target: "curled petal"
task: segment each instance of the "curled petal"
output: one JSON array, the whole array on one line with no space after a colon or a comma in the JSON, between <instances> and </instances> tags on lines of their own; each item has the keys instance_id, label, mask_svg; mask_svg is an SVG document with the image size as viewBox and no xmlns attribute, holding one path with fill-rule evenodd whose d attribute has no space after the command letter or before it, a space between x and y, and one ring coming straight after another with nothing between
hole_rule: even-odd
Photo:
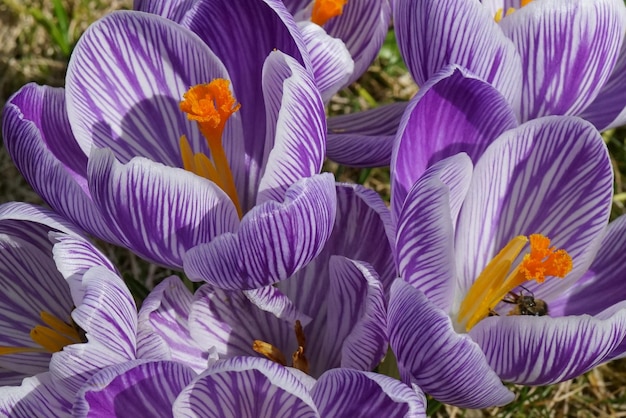
<instances>
[{"instance_id":1,"label":"curled petal","mask_svg":"<svg viewBox=\"0 0 626 418\"><path fill-rule=\"evenodd\" d=\"M136 158L125 164L118 163L111 152L106 150L94 150L89 162L90 187L95 200L111 224L116 225L120 234L124 234L131 250L145 258L161 265L180 268L185 251L201 243L208 242L215 237L225 232L234 230L238 222L236 210L230 198L215 184L192 173L181 169L168 167L142 158Z\"/></svg>"},{"instance_id":2,"label":"curled petal","mask_svg":"<svg viewBox=\"0 0 626 418\"><path fill-rule=\"evenodd\" d=\"M217 363L210 367L183 390L174 405L174 416L179 417L193 417L200 416L210 418L223 416L223 411L230 411L233 416L244 418L269 417L283 418L292 417L305 418L318 416L314 402L303 383L285 368L268 360L251 357L239 357Z\"/></svg>"},{"instance_id":3,"label":"curled petal","mask_svg":"<svg viewBox=\"0 0 626 418\"><path fill-rule=\"evenodd\" d=\"M512 316L505 316L484 320L471 330L470 334L484 352L489 364L503 380L528 385L544 385L558 383L578 376L609 359L614 349L620 345L626 335L626 309L621 309L606 319L596 319L587 315L555 318L548 317Z\"/></svg>"},{"instance_id":4,"label":"curled petal","mask_svg":"<svg viewBox=\"0 0 626 418\"><path fill-rule=\"evenodd\" d=\"M237 234L226 235L210 243L196 247L187 253L184 261L185 272L193 280L204 280L215 286L227 289L250 289L259 288L286 279L305 266L319 254L329 237L333 227L336 213L336 193L332 175L326 173L301 180L287 190L284 203L270 201L256 207L243 217Z\"/></svg>"},{"instance_id":5,"label":"curled petal","mask_svg":"<svg viewBox=\"0 0 626 418\"><path fill-rule=\"evenodd\" d=\"M430 165L446 157L462 152L466 152L475 163L487 147L502 133L517 126L515 115L503 96L489 84L481 80L460 67L448 66L430 80L411 101L403 117L398 133L391 160L392 179L392 204L396 215L408 191Z\"/></svg>"},{"instance_id":6,"label":"curled petal","mask_svg":"<svg viewBox=\"0 0 626 418\"><path fill-rule=\"evenodd\" d=\"M415 418L426 416L426 398L420 390L416 391L395 379L383 375L342 368L328 371L321 376L313 389L312 395L322 417L377 417L381 416Z\"/></svg>"},{"instance_id":7,"label":"curled petal","mask_svg":"<svg viewBox=\"0 0 626 418\"><path fill-rule=\"evenodd\" d=\"M148 362L138 360L111 366L99 372L89 379L77 395L73 410L73 417L89 417L93 416L112 417L135 416L173 417L172 406L177 396L195 377L195 373L189 368L179 363L173 362Z\"/></svg>"},{"instance_id":8,"label":"curled petal","mask_svg":"<svg viewBox=\"0 0 626 418\"><path fill-rule=\"evenodd\" d=\"M513 400L514 396L501 382L496 373L492 370L479 346L467 335L460 335L455 332L449 317L432 303L420 292L399 278L392 284L388 313L390 345L396 356L401 376L407 384L416 384L428 394L443 402L466 408L482 408L498 405L503 405Z\"/></svg>"}]
</instances>

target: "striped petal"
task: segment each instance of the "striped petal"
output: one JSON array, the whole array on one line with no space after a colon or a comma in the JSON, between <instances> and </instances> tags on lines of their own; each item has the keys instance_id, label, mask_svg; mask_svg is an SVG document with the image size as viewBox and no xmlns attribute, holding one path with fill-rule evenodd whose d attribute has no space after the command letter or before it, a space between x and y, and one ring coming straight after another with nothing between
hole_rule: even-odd
<instances>
[{"instance_id":1,"label":"striped petal","mask_svg":"<svg viewBox=\"0 0 626 418\"><path fill-rule=\"evenodd\" d=\"M328 102L332 97L337 92L348 84L354 70L354 62L350 54L345 45L341 40L328 35L324 29L317 25L309 22L300 22L299 27L311 59L316 83L322 96L323 102Z\"/></svg>"},{"instance_id":2,"label":"striped petal","mask_svg":"<svg viewBox=\"0 0 626 418\"><path fill-rule=\"evenodd\" d=\"M343 165L362 167L384 166L389 165L395 136L407 103L399 102L356 113L331 117L328 120L327 157Z\"/></svg>"},{"instance_id":3,"label":"striped petal","mask_svg":"<svg viewBox=\"0 0 626 418\"><path fill-rule=\"evenodd\" d=\"M324 106L314 81L309 73L291 57L279 52L272 52L266 61L263 72L263 85L267 109L267 135L265 140L266 154L260 164L265 167L258 189L256 204L271 201L283 201L286 190L299 179L311 176L320 172L325 154L325 134L326 130Z\"/></svg>"},{"instance_id":4,"label":"striped petal","mask_svg":"<svg viewBox=\"0 0 626 418\"><path fill-rule=\"evenodd\" d=\"M334 359L341 359L341 367L369 371L379 364L386 352L388 344L387 340L385 298L382 286L375 271L368 264L336 256L330 259L329 271L330 277L327 301L327 309L323 338L320 334L322 344L309 345L313 354L309 359L318 369L329 369ZM314 336L308 335L309 341L314 341Z\"/></svg>"},{"instance_id":5,"label":"striped petal","mask_svg":"<svg viewBox=\"0 0 626 418\"><path fill-rule=\"evenodd\" d=\"M334 224L336 211L336 193L332 175L326 173L300 180L287 190L284 203L270 201L256 207L246 214L242 220L237 234L224 235L209 243L197 246L186 254L184 262L185 272L191 280L204 280L217 287L243 290L263 287L288 278L315 258L322 250L331 233Z\"/></svg>"},{"instance_id":6,"label":"striped petal","mask_svg":"<svg viewBox=\"0 0 626 418\"><path fill-rule=\"evenodd\" d=\"M573 259L573 271L563 280L549 280L539 286L534 282L529 282L526 287L542 299L550 300L570 287L589 267L597 250L610 212L613 175L605 144L599 134L590 123L574 117L551 116L532 121L502 135L487 151L476 165L472 182L462 209L457 228L456 245L462 289L466 290L495 254L515 236L540 233L551 239L554 246L566 249Z\"/></svg>"},{"instance_id":7,"label":"striped petal","mask_svg":"<svg viewBox=\"0 0 626 418\"><path fill-rule=\"evenodd\" d=\"M394 147L391 164L392 172L392 201L393 211L396 216L408 191L426 169L430 165L446 157L462 152L467 153L474 162L479 158L489 144L503 132L517 126L516 118L503 96L489 84L475 77L460 67L448 66L429 81L412 100L406 111L398 131L398 139Z\"/></svg>"},{"instance_id":8,"label":"striped petal","mask_svg":"<svg viewBox=\"0 0 626 418\"><path fill-rule=\"evenodd\" d=\"M158 340L159 349L155 349L152 345L146 346L138 345L138 357L143 358L172 360L184 364L199 373L208 366L208 349L211 347L201 348L191 337L189 321L193 299L193 295L176 275L167 278L154 288L143 302L139 315L138 324L138 338L140 342L150 340L150 336Z\"/></svg>"},{"instance_id":9,"label":"striped petal","mask_svg":"<svg viewBox=\"0 0 626 418\"><path fill-rule=\"evenodd\" d=\"M574 115L580 113L592 102L608 79L615 64L621 47L626 22L623 18L624 4L619 0L548 0L532 2L501 21L502 30L512 41L521 55L523 84L521 103L521 120L525 121L547 115Z\"/></svg>"},{"instance_id":10,"label":"striped petal","mask_svg":"<svg viewBox=\"0 0 626 418\"><path fill-rule=\"evenodd\" d=\"M242 207L249 208L253 206L257 188L264 169L262 162L266 154L266 134L268 127L267 109L262 72L268 55L274 51L279 51L293 58L310 71L311 67L308 55L297 25L280 0L239 0L235 2L228 0L200 1L185 17L183 24L197 34L219 58L223 62L229 73L235 97L242 106L238 113L241 118L243 131L240 135L230 135L225 138L224 144L239 192L242 197Z\"/></svg>"},{"instance_id":11,"label":"striped petal","mask_svg":"<svg viewBox=\"0 0 626 418\"><path fill-rule=\"evenodd\" d=\"M346 85L356 81L367 69L379 53L387 34L391 13L391 8L387 0L352 0L345 4L342 14L330 20L323 27L329 35L342 40L349 51L354 61L354 70Z\"/></svg>"},{"instance_id":12,"label":"striped petal","mask_svg":"<svg viewBox=\"0 0 626 418\"><path fill-rule=\"evenodd\" d=\"M109 150L94 150L89 162L90 189L95 200L111 225L115 225L128 242L127 246L134 252L155 263L175 268L182 267L182 258L186 250L201 243L206 242L225 232L234 230L238 222L237 214L231 199L215 184L190 172L175 168L167 167L143 158L136 158L125 164L120 164Z\"/></svg>"},{"instance_id":13,"label":"striped petal","mask_svg":"<svg viewBox=\"0 0 626 418\"><path fill-rule=\"evenodd\" d=\"M626 275L626 266L621 259L621 255L626 251L626 217L622 216L610 223L594 260L589 269L572 287L554 300L549 301L550 316L591 314L595 315L614 305L623 302L626 291L626 283L623 279Z\"/></svg>"},{"instance_id":14,"label":"striped petal","mask_svg":"<svg viewBox=\"0 0 626 418\"><path fill-rule=\"evenodd\" d=\"M221 359L244 355L249 356L259 356L252 348L254 340L259 340L271 344L288 356L298 348L294 331L295 319L301 320L304 325L311 319L301 313L294 318L286 317L282 318L257 306L242 292L233 291L227 292L205 285L196 291L189 321L190 334L200 347L215 347L216 353Z\"/></svg>"},{"instance_id":15,"label":"striped petal","mask_svg":"<svg viewBox=\"0 0 626 418\"><path fill-rule=\"evenodd\" d=\"M522 77L519 55L514 45L502 32L492 15L477 1L451 0L394 0L394 24L399 47L402 55L413 77L419 86L423 86L427 80L448 64L456 64L464 67L482 79L491 84L516 108L521 92L519 81Z\"/></svg>"},{"instance_id":16,"label":"striped petal","mask_svg":"<svg viewBox=\"0 0 626 418\"><path fill-rule=\"evenodd\" d=\"M93 202L86 185L87 158L74 139L66 113L64 90L32 84L28 84L11 97L4 109L2 124L2 133L7 150L18 168L35 191L56 211L85 230L105 240L119 245L122 241L111 230Z\"/></svg>"},{"instance_id":17,"label":"striped petal","mask_svg":"<svg viewBox=\"0 0 626 418\"><path fill-rule=\"evenodd\" d=\"M416 384L425 392L442 402L466 408L482 408L498 405L503 405L513 400L514 396L503 384L487 363L485 356L477 344L466 334L459 335L454 331L449 317L432 303L420 292L400 279L392 284L388 314L390 345L397 358L399 370L404 382L408 384Z\"/></svg>"},{"instance_id":18,"label":"striped petal","mask_svg":"<svg viewBox=\"0 0 626 418\"><path fill-rule=\"evenodd\" d=\"M341 417L345 418L354 417L409 417L413 418L426 417L426 400L423 394L390 377L374 373L362 372L343 368L328 371L320 377L312 391L313 399L322 417Z\"/></svg>"},{"instance_id":19,"label":"striped petal","mask_svg":"<svg viewBox=\"0 0 626 418\"><path fill-rule=\"evenodd\" d=\"M286 368L267 360L249 357L241 357L216 363L195 379L190 385L185 388L174 404L174 416L179 417L222 417L226 412L231 416L243 418L271 417L276 418L295 418L318 417L315 405L304 385L291 373Z\"/></svg>"},{"instance_id":20,"label":"striped petal","mask_svg":"<svg viewBox=\"0 0 626 418\"><path fill-rule=\"evenodd\" d=\"M5 347L29 347L36 350L0 355L0 367L29 375L34 375L48 370L50 359L50 353L41 349L39 345L32 340L30 333L35 326L44 325L40 316L44 312L64 321L70 322L70 314L73 304L69 287L55 267L51 252L53 246L47 239L47 228L40 225L34 226L31 233L38 230L39 237L36 241L28 239L27 234L13 235L7 234L6 225L0 237L0 284L3 290L0 297L0 346ZM28 230L29 226L23 225L24 230ZM11 222L3 220L3 224Z\"/></svg>"},{"instance_id":21,"label":"striped petal","mask_svg":"<svg viewBox=\"0 0 626 418\"><path fill-rule=\"evenodd\" d=\"M0 386L0 415L7 417L23 418L38 417L69 417L71 411L73 399L56 390L57 386L50 373L40 373L38 375L25 379L20 386Z\"/></svg>"},{"instance_id":22,"label":"striped petal","mask_svg":"<svg viewBox=\"0 0 626 418\"><path fill-rule=\"evenodd\" d=\"M114 273L117 273L117 269L108 258L92 244L89 241L60 233L50 233L50 239L54 241L53 256L57 269L68 283L72 294L72 300L77 301L83 300L84 294L84 290L82 284L83 275L92 267L101 266L109 270Z\"/></svg>"},{"instance_id":23,"label":"striped petal","mask_svg":"<svg viewBox=\"0 0 626 418\"><path fill-rule=\"evenodd\" d=\"M72 129L83 151L88 155L93 147L111 149L120 161L126 162L136 156L143 156L170 166L182 166L179 141L182 134L186 135L194 151L208 153L208 148L194 121L190 121L179 108L179 102L190 86L209 82L215 78L229 78L222 64L198 37L174 22L156 15L131 11L119 11L110 14L91 25L76 45L68 66L66 85L68 114Z\"/></svg>"},{"instance_id":24,"label":"striped petal","mask_svg":"<svg viewBox=\"0 0 626 418\"><path fill-rule=\"evenodd\" d=\"M626 124L626 91L622 88L626 83L626 43L623 42L619 57L611 75L598 94L598 95L590 105L586 107L580 116L594 124L598 130L602 131L621 126Z\"/></svg>"},{"instance_id":25,"label":"striped petal","mask_svg":"<svg viewBox=\"0 0 626 418\"><path fill-rule=\"evenodd\" d=\"M455 266L454 229L461 204L469 187L472 174L472 165L468 156L462 153L438 162L426 171L410 191L399 215L396 239L396 258L399 276L423 293L435 305L446 312L450 310L454 295L457 275Z\"/></svg>"},{"instance_id":26,"label":"striped petal","mask_svg":"<svg viewBox=\"0 0 626 418\"><path fill-rule=\"evenodd\" d=\"M115 273L102 266L90 268L83 276L84 295L82 301L75 301L77 307L72 313L72 318L86 333L88 341L98 341L112 351L130 359L135 357L136 349L137 317L136 306L133 297L121 278Z\"/></svg>"},{"instance_id":27,"label":"striped petal","mask_svg":"<svg viewBox=\"0 0 626 418\"><path fill-rule=\"evenodd\" d=\"M609 359L614 349L619 346L626 336L626 309L622 309L605 319L596 319L587 315L556 318L521 316L504 316L481 322L471 330L470 334L483 350L490 365L504 381L530 385L543 385L559 383L582 374Z\"/></svg>"},{"instance_id":28,"label":"striped petal","mask_svg":"<svg viewBox=\"0 0 626 418\"><path fill-rule=\"evenodd\" d=\"M172 406L177 396L195 378L195 373L189 368L179 363L173 362L155 362L133 361L127 363L111 366L95 374L83 387L77 395L73 410L73 417L127 417L131 416L152 417L173 417Z\"/></svg>"},{"instance_id":29,"label":"striped petal","mask_svg":"<svg viewBox=\"0 0 626 418\"><path fill-rule=\"evenodd\" d=\"M182 20L186 12L190 10L197 0L178 0L165 2L160 0L134 0L133 9L134 10L142 11L158 15L180 23Z\"/></svg>"}]
</instances>

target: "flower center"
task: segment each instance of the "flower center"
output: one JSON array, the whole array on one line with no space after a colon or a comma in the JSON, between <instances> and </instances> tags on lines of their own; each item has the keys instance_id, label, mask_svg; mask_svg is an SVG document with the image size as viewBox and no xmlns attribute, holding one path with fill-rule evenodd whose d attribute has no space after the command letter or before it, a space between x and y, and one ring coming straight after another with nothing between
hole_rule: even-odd
<instances>
[{"instance_id":1,"label":"flower center","mask_svg":"<svg viewBox=\"0 0 626 418\"><path fill-rule=\"evenodd\" d=\"M334 17L341 15L343 10L344 5L347 3L347 0L315 0L313 6L311 18L311 21L317 25L322 26L329 20Z\"/></svg>"},{"instance_id":2,"label":"flower center","mask_svg":"<svg viewBox=\"0 0 626 418\"><path fill-rule=\"evenodd\" d=\"M5 355L28 352L46 352L53 353L61 351L65 346L78 343L87 342L83 332L77 325L68 323L43 310L40 314L40 318L45 325L36 325L30 332L30 338L40 347L16 347L0 346L0 355Z\"/></svg>"},{"instance_id":3,"label":"flower center","mask_svg":"<svg viewBox=\"0 0 626 418\"><path fill-rule=\"evenodd\" d=\"M512 239L488 264L473 284L460 306L458 317L460 323L468 331L484 318L489 315L500 301L514 289L528 281L534 279L539 283L543 282L548 275L562 278L572 270L572 258L565 250L550 247L550 239L540 234L532 234L529 239L524 236L518 236ZM523 258L519 265L510 272L513 263L530 239L530 251Z\"/></svg>"},{"instance_id":4,"label":"flower center","mask_svg":"<svg viewBox=\"0 0 626 418\"><path fill-rule=\"evenodd\" d=\"M183 167L187 170L212 181L225 191L233 202L241 219L242 214L231 170L222 143L222 135L227 121L232 114L239 110L240 106L232 95L229 89L229 81L224 79L215 79L210 83L193 86L183 95L183 99L180 103L180 109L187 114L188 120L195 120L210 149L212 160L202 153L194 153L185 135L180 137L180 144Z\"/></svg>"},{"instance_id":5,"label":"flower center","mask_svg":"<svg viewBox=\"0 0 626 418\"><path fill-rule=\"evenodd\" d=\"M513 13L516 9L512 7L510 7L506 10L505 14L503 8L498 9L494 17L494 19L498 24L502 19L503 17L508 16ZM520 7L520 8L525 6L529 4L529 3L534 0L521 0Z\"/></svg>"},{"instance_id":6,"label":"flower center","mask_svg":"<svg viewBox=\"0 0 626 418\"><path fill-rule=\"evenodd\" d=\"M291 366L309 375L309 364L305 354L306 340L300 321L297 320L294 328L296 337L298 344L298 349L293 353ZM276 347L269 343L258 340L254 340L252 348L256 352L265 356L270 360L287 367L286 356Z\"/></svg>"}]
</instances>

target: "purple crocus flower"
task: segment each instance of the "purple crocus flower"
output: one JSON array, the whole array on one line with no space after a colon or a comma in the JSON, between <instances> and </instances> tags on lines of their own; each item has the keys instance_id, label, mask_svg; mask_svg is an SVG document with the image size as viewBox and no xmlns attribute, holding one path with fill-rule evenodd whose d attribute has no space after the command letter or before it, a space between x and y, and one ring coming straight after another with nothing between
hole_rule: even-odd
<instances>
[{"instance_id":1,"label":"purple crocus flower","mask_svg":"<svg viewBox=\"0 0 626 418\"><path fill-rule=\"evenodd\" d=\"M137 313L132 296L107 259L88 242L65 220L50 211L27 204L9 203L0 206L0 227L2 239L0 251L1 285L3 290L0 305L1 346L0 351L0 414L15 417L52 416L69 416L78 385L82 384L89 370L102 368L120 361L125 362L134 359Z\"/></svg>"},{"instance_id":2,"label":"purple crocus flower","mask_svg":"<svg viewBox=\"0 0 626 418\"><path fill-rule=\"evenodd\" d=\"M93 376L81 390L74 407L74 417L96 416L121 417L136 414L168 417L190 417L195 416L212 417L235 416L243 418L250 417L369 417L425 417L425 398L419 389L409 387L394 379L377 374L347 369L334 369L323 374L317 380L264 359L248 357L239 357L217 362L198 375L180 363L163 361L155 362L136 361L110 367Z\"/></svg>"},{"instance_id":3,"label":"purple crocus flower","mask_svg":"<svg viewBox=\"0 0 626 418\"><path fill-rule=\"evenodd\" d=\"M495 86L507 99L522 122L548 115L574 115L602 113L590 119L601 130L625 122L615 119L626 106L626 97L621 88L602 89L612 77L624 78L624 61L617 65L626 25L626 8L621 0L486 0L482 2L462 0L400 0L394 2L394 21L399 47L411 74L420 86L444 66L450 64L461 65Z\"/></svg>"},{"instance_id":4,"label":"purple crocus flower","mask_svg":"<svg viewBox=\"0 0 626 418\"><path fill-rule=\"evenodd\" d=\"M604 362L623 355L626 332L626 315L622 268L616 268L617 261L608 258L615 248L623 248L623 219L613 224L605 236L612 198L612 170L606 147L593 125L577 117L559 116L542 117L517 126L512 111L503 96L485 81L462 74L460 69L452 69L430 82L410 104L402 124L392 163L392 212L397 226L395 256L400 277L391 287L388 315L389 337L403 380L419 385L425 392L448 404L477 408L505 404L514 398L500 381L532 385L552 384L572 378ZM599 292L613 293L604 299Z\"/></svg>"},{"instance_id":5,"label":"purple crocus flower","mask_svg":"<svg viewBox=\"0 0 626 418\"><path fill-rule=\"evenodd\" d=\"M317 258L287 280L255 290L241 291L230 275L223 273L210 255L206 255L202 246L189 252L188 257L193 259L192 266L186 266L186 271L209 279L209 284L200 287L193 295L177 277L168 278L154 289L145 301L139 315L139 338L156 337L151 346L153 353L161 353L153 359L180 361L200 373L212 357L227 358L235 356L264 355L284 365L293 365L317 378L330 368L347 367L367 371L372 370L385 355L388 344L385 321L385 286L389 287L395 275L388 232L391 221L389 211L375 192L356 185L337 185L338 206L333 234ZM231 290L221 290L211 285Z\"/></svg>"},{"instance_id":6,"label":"purple crocus flower","mask_svg":"<svg viewBox=\"0 0 626 418\"><path fill-rule=\"evenodd\" d=\"M279 1L197 1L179 24L155 14L136 11L118 11L94 23L78 42L69 64L65 90L28 84L10 99L4 111L3 135L12 158L27 180L52 208L93 235L126 248L155 263L181 269L183 254L190 248L230 232L271 229L281 231L281 235L261 235L254 243L241 243L241 254L275 258L267 249L279 246L282 239L301 251L282 273L286 278L319 253L332 228L335 203L334 182L331 175L318 175L325 153L325 121L324 110L296 24ZM277 278L267 275L266 285Z\"/></svg>"},{"instance_id":7,"label":"purple crocus flower","mask_svg":"<svg viewBox=\"0 0 626 418\"><path fill-rule=\"evenodd\" d=\"M626 23L626 9L622 0L486 0L482 2L467 0L399 0L393 2L394 27L400 51L412 77L421 88L444 67L451 64L462 66L497 88L513 108L518 121L522 122L548 115L578 115L592 122L598 129L603 130L626 123L626 92L622 87L626 78L626 47L622 47ZM395 135L405 104L378 107L363 114L350 115L329 123L329 132L349 132L339 141L329 140L327 154L340 163L355 166L388 165ZM498 23L495 16L500 14L502 18Z\"/></svg>"}]
</instances>

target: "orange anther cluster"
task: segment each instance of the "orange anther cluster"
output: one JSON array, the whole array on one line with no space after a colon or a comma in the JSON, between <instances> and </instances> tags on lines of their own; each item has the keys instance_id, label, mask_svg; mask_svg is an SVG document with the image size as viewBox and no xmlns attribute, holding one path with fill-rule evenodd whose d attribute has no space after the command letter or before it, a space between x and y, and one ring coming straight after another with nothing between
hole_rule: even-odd
<instances>
[{"instance_id":1,"label":"orange anther cluster","mask_svg":"<svg viewBox=\"0 0 626 418\"><path fill-rule=\"evenodd\" d=\"M237 103L230 90L230 82L225 79L216 79L209 83L197 85L192 87L184 94L183 99L180 103L180 109L187 114L189 120L194 120L204 125L206 124L206 128L218 129L223 128L229 117L240 108L240 104Z\"/></svg>"},{"instance_id":2,"label":"orange anther cluster","mask_svg":"<svg viewBox=\"0 0 626 418\"><path fill-rule=\"evenodd\" d=\"M530 242L530 252L526 254L519 268L520 272L525 275L527 281L534 279L541 284L544 281L546 276L552 276L562 278L571 271L573 265L571 256L563 249L556 250L555 246L550 248L550 239L542 235L536 234L529 236Z\"/></svg>"},{"instance_id":3,"label":"orange anther cluster","mask_svg":"<svg viewBox=\"0 0 626 418\"><path fill-rule=\"evenodd\" d=\"M343 10L344 5L347 3L347 0L315 0L313 6L311 18L312 22L320 26L324 25L328 20L334 17L341 15Z\"/></svg>"}]
</instances>

